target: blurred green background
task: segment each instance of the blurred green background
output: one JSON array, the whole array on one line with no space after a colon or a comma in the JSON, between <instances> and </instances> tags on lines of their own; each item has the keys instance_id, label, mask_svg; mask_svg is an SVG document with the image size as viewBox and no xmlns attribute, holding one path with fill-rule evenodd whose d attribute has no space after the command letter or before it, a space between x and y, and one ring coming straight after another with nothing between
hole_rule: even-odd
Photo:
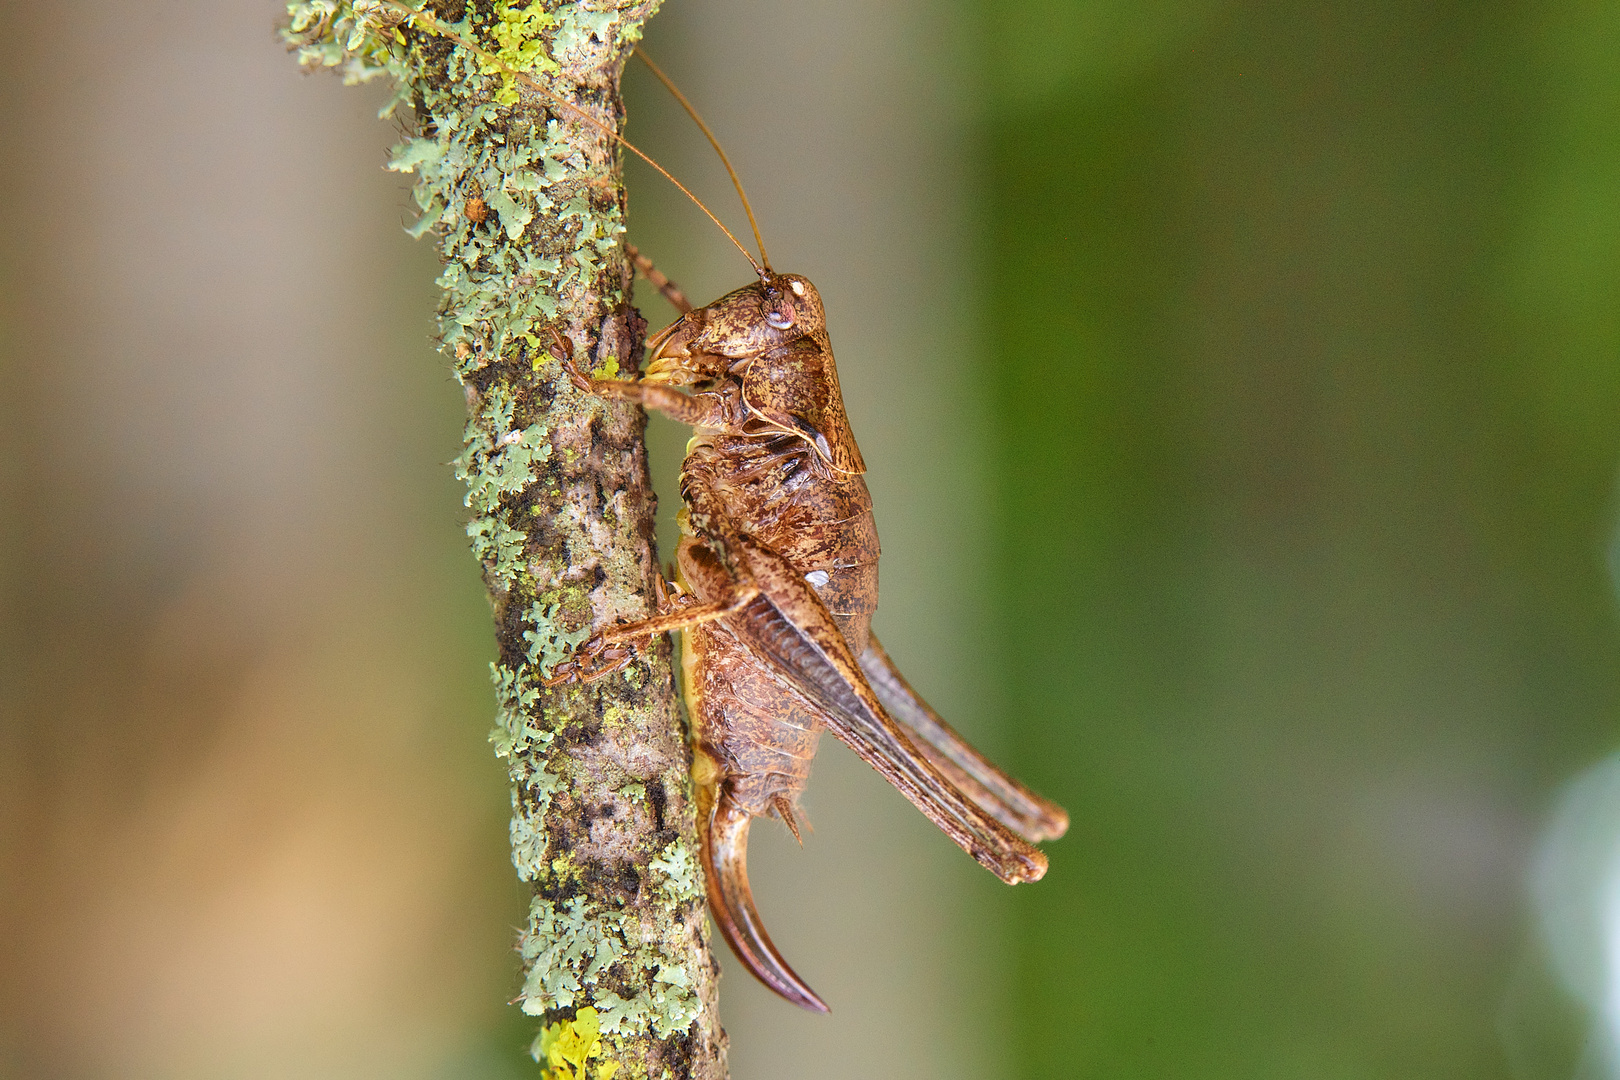
<instances>
[{"instance_id":1,"label":"blurred green background","mask_svg":"<svg viewBox=\"0 0 1620 1080\"><path fill-rule=\"evenodd\" d=\"M801 852L779 829L758 829L752 855L759 904L783 952L835 1008L830 1019L797 1013L727 962L724 1003L735 1077L1580 1079L1620 1076L1620 647L1612 576L1620 438L1620 4L1091 2L670 1L646 41L725 139L753 195L774 261L820 286L884 535L882 637L914 682L991 755L1071 810L1044 882L1008 890L972 864L841 747L825 746L806 802L815 831ZM510 946L525 903L505 856L505 780L488 750L490 632L448 462L459 445L462 397L429 344L433 254L404 236L409 194L381 165L397 133L372 118L382 92L299 75L273 39L278 3L5 4L15 48L3 73L0 349L0 1076L26 1078L514 1077L533 1075ZM698 300L745 281L736 253L661 181L632 162L631 237ZM739 220L702 140L641 70L627 75L632 137ZM666 539L683 431L653 424ZM671 312L643 288L655 324Z\"/></svg>"}]
</instances>

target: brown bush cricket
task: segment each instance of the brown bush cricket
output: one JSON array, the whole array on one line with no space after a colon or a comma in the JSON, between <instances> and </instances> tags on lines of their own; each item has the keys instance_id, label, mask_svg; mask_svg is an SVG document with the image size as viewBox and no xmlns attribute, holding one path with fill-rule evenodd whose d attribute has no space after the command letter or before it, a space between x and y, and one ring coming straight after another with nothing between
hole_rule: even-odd
<instances>
[{"instance_id":1,"label":"brown bush cricket","mask_svg":"<svg viewBox=\"0 0 1620 1080\"><path fill-rule=\"evenodd\" d=\"M1009 883L1038 880L1048 864L1032 843L1062 836L1069 822L1063 809L1002 773L949 727L907 683L869 629L877 603L879 545L862 457L847 421L819 293L806 278L772 270L741 183L711 131L666 76L646 61L713 143L743 202L760 252L758 260L687 189L618 134L527 75L511 73L554 104L566 108L649 162L697 203L745 255L759 280L697 308L632 248L630 257L683 314L647 342L646 367L635 381L592 379L576 369L572 344L558 334L553 354L579 389L653 408L695 429L680 475L683 505L676 582L666 584L654 617L601 630L552 670L547 686L602 678L631 662L635 641L678 630L682 636L681 681L689 715L703 865L712 917L737 956L765 985L795 1004L824 1013L828 1007L784 961L767 935L751 896L746 867L747 835L753 817L776 816L798 837L796 808L823 727L832 731L975 859ZM432 30L488 56L438 23Z\"/></svg>"},{"instance_id":2,"label":"brown bush cricket","mask_svg":"<svg viewBox=\"0 0 1620 1080\"><path fill-rule=\"evenodd\" d=\"M968 853L1009 883L1037 880L1047 861L1030 843L1062 836L1067 813L1000 772L946 724L907 683L869 629L878 598L878 539L860 451L847 422L819 293L806 278L772 271L761 243L759 260L748 259L760 280L696 309L654 271L648 275L684 313L648 341L646 368L635 382L590 379L578 372L567 349L557 356L580 389L654 408L696 430L681 471L682 514L676 592L651 619L600 631L554 670L550 684L601 677L629 663L635 639L678 629L682 635L682 685L690 717L705 874L713 918L735 953L761 981L790 1001L818 1012L828 1008L777 953L753 904L746 871L746 843L751 818L774 815L798 837L795 811L823 726L852 748Z\"/></svg>"}]
</instances>

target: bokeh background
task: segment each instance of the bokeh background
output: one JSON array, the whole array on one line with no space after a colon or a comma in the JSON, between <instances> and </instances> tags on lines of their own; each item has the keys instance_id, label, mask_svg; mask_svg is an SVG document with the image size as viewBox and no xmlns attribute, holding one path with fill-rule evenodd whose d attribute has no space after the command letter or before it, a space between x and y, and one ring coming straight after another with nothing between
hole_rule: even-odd
<instances>
[{"instance_id":1,"label":"bokeh background","mask_svg":"<svg viewBox=\"0 0 1620 1080\"><path fill-rule=\"evenodd\" d=\"M828 742L806 803L815 829L801 852L778 829L757 830L752 873L773 936L836 1011L801 1015L728 966L724 1001L735 1077L1599 1080L1620 1075L1620 658L1613 571L1620 449L1620 3L1280 3L1185 0L670 0L646 41L725 139L753 194L775 262L819 283L880 514L885 554L878 631L915 682L992 756L1069 806L1075 822L1043 883L1008 890L965 858L848 753ZM450 469L462 426L460 393L428 343L434 257L407 237L408 189L380 167L398 131L373 118L383 92L300 75L274 39L277 2L4 2L12 44L0 81L0 832L0 1078L491 1078L533 1076L511 945L525 902L505 856L505 778L488 749L490 631ZM736 287L747 268L680 197L632 162L631 236L697 299ZM627 77L633 136L740 221L701 140L642 71ZM682 432L658 421L652 432L669 533Z\"/></svg>"}]
</instances>

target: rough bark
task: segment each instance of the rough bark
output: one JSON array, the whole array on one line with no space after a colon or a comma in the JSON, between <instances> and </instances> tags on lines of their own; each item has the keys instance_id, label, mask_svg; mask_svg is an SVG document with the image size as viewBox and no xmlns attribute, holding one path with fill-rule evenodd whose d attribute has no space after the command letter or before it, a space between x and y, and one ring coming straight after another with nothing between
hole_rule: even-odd
<instances>
[{"instance_id":1,"label":"rough bark","mask_svg":"<svg viewBox=\"0 0 1620 1080\"><path fill-rule=\"evenodd\" d=\"M288 35L306 66L336 67L352 82L391 76L416 112L416 133L396 148L390 168L416 174L421 217L411 231L435 234L444 260L441 342L466 390L470 418L457 473L468 482L469 533L492 603L500 658L492 667L500 713L492 739L513 780L513 863L535 892L520 946L526 971L520 1005L543 1022L534 1053L554 1078L720 1078L727 1074L691 799L689 764L667 646L662 640L624 671L587 686L547 691L541 677L594 627L650 613L654 594L653 509L640 408L583 395L571 386L548 349L565 338L581 367L610 372L635 365L646 326L629 304L632 277L623 252L624 195L617 146L604 134L510 75L525 70L615 130L624 118L618 82L624 60L659 0L555 5L434 0L426 17L381 0L315 0L291 5ZM455 43L476 41L484 56Z\"/></svg>"}]
</instances>

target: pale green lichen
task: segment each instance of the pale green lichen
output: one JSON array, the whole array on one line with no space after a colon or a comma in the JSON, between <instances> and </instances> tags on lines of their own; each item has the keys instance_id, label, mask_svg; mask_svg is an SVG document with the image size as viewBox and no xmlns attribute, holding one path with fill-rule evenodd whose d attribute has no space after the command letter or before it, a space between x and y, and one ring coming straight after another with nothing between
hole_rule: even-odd
<instances>
[{"instance_id":1,"label":"pale green lichen","mask_svg":"<svg viewBox=\"0 0 1620 1080\"><path fill-rule=\"evenodd\" d=\"M684 842L678 838L668 845L649 864L651 869L665 875L664 889L668 896L678 904L696 900L704 896L704 883L700 866Z\"/></svg>"},{"instance_id":2,"label":"pale green lichen","mask_svg":"<svg viewBox=\"0 0 1620 1080\"><path fill-rule=\"evenodd\" d=\"M539 725L534 718L540 702L539 688L531 682L531 667L518 672L493 662L490 667L498 705L496 723L489 736L497 755L507 760L512 783L509 834L513 864L521 881L539 880L548 864L550 840L541 824L555 794L566 786L563 778L549 768L541 755L554 739L556 727L564 717L550 708L542 711Z\"/></svg>"},{"instance_id":3,"label":"pale green lichen","mask_svg":"<svg viewBox=\"0 0 1620 1080\"><path fill-rule=\"evenodd\" d=\"M601 1016L601 1031L609 1034L651 1029L660 1038L686 1030L701 1011L691 971L666 956L656 940L644 940L641 924L619 911L603 908L580 896L556 903L538 896L532 901L528 926L519 943L529 971L521 995L523 1010L535 1016L590 1000ZM652 974L650 989L627 1000L610 989L597 989L597 984L620 966Z\"/></svg>"},{"instance_id":4,"label":"pale green lichen","mask_svg":"<svg viewBox=\"0 0 1620 1080\"><path fill-rule=\"evenodd\" d=\"M624 12L612 9L597 11L589 10L585 4L570 4L564 6L556 13L559 21L552 43L552 56L565 63L582 53L593 39L598 41L621 40L629 45L639 42L643 34L643 23L639 20L626 20Z\"/></svg>"},{"instance_id":5,"label":"pale green lichen","mask_svg":"<svg viewBox=\"0 0 1620 1080\"><path fill-rule=\"evenodd\" d=\"M600 40L606 37L619 16L617 11L591 11L579 6L571 8L556 36L556 48L558 52L567 55L582 47L593 37Z\"/></svg>"},{"instance_id":6,"label":"pale green lichen","mask_svg":"<svg viewBox=\"0 0 1620 1080\"><path fill-rule=\"evenodd\" d=\"M509 759L536 746L543 747L551 741L552 733L535 726L531 720L540 698L539 688L528 682L518 672L491 661L490 668L498 708L494 727L489 737L498 758Z\"/></svg>"},{"instance_id":7,"label":"pale green lichen","mask_svg":"<svg viewBox=\"0 0 1620 1080\"><path fill-rule=\"evenodd\" d=\"M642 967L653 972L651 988L627 1000L612 991L604 991L596 999L604 1033L624 1033L651 1030L661 1038L687 1030L701 1011L701 1004L696 995L691 974L681 965L667 962L655 965L649 962ZM651 959L660 958L662 954L651 948L642 951Z\"/></svg>"},{"instance_id":8,"label":"pale green lichen","mask_svg":"<svg viewBox=\"0 0 1620 1080\"><path fill-rule=\"evenodd\" d=\"M442 117L432 138L410 138L396 147L389 168L417 175L414 197L421 214L408 231L416 235L437 227L446 264L438 283L448 294L440 327L446 347L458 355L458 372L469 373L457 347L468 340L470 327L487 323L495 333L497 354L504 354L506 343L523 337L533 346L532 326L555 316L561 299L581 294L594 285L601 269L600 258L619 246L624 227L619 207L593 208L584 192L571 192L559 203L552 190L582 164L555 119L548 121L543 137L533 131L528 138L495 140L487 127L498 120L509 127L522 122L493 101L476 106L466 115L453 111ZM556 235L550 238L571 251L566 257L494 242L487 225L467 216L467 200L477 197L495 212L506 241L518 241L542 214ZM512 289L513 281L521 281L525 288Z\"/></svg>"},{"instance_id":9,"label":"pale green lichen","mask_svg":"<svg viewBox=\"0 0 1620 1080\"><path fill-rule=\"evenodd\" d=\"M337 67L351 83L389 74L401 89L388 112L416 86L436 122L431 135L410 137L394 148L388 168L417 176L413 196L421 213L408 231L416 237L436 228L446 265L437 283L446 291L440 326L444 348L458 358L458 374L469 373L457 346L467 342L469 327L487 323L493 328L497 354L511 341L532 337L533 324L556 316L561 298L589 290L601 270L601 257L619 246L624 227L619 207L595 208L578 189L557 200L548 189L584 171L585 164L554 118L542 132L524 131L529 116L513 108L520 100L514 72L555 72L558 66L547 53L543 31L555 26L570 51L588 38L613 31L619 12L583 12L568 6L560 21L537 1L523 7L501 0L486 31L495 45L486 56L455 48L447 61L449 79L487 85L487 99L473 104L449 99L415 76L412 55L399 28L408 16L396 4L373 0L307 0L289 4L289 26L284 32L306 67ZM497 215L507 241L517 241L542 214L558 230L549 246L568 249L567 257L492 242L484 224L466 215L468 199L479 198ZM475 34L471 4L462 22L451 24L416 19L416 27L430 34L442 29L465 40ZM402 6L419 9L421 0Z\"/></svg>"},{"instance_id":10,"label":"pale green lichen","mask_svg":"<svg viewBox=\"0 0 1620 1080\"><path fill-rule=\"evenodd\" d=\"M486 127L503 117L494 103L483 103L464 116L454 110L440 120L432 139L411 139L397 147L391 167L418 175L414 195L421 214L409 231L418 235L437 227L445 265L437 283L447 292L440 327L445 346L456 355L458 373L465 375L475 369L458 345L471 343L476 327L489 326L494 355L505 356L510 342L524 340L534 353L533 326L556 315L563 289L576 284L561 258L515 245L540 215L550 215L556 204L547 190L568 174L563 162L573 151L557 138L556 121L549 122L544 140L517 139L496 142ZM467 202L480 198L500 222L500 237L491 236L488 224L467 215ZM594 236L587 239L594 251Z\"/></svg>"},{"instance_id":11,"label":"pale green lichen","mask_svg":"<svg viewBox=\"0 0 1620 1080\"><path fill-rule=\"evenodd\" d=\"M519 767L512 770L513 787L511 797L513 815L509 823L509 838L512 850L511 860L521 881L529 882L541 879L546 872L550 847L550 837L540 824L554 794L565 787L563 779L544 768ZM532 805L524 805L526 798Z\"/></svg>"},{"instance_id":12,"label":"pale green lichen","mask_svg":"<svg viewBox=\"0 0 1620 1080\"><path fill-rule=\"evenodd\" d=\"M529 644L527 656L542 678L549 676L557 663L566 658L591 634L588 620L574 630L565 630L559 618L563 611L564 603L557 594L551 593L536 599L527 613L527 619L536 629L523 631L523 637Z\"/></svg>"},{"instance_id":13,"label":"pale green lichen","mask_svg":"<svg viewBox=\"0 0 1620 1080\"><path fill-rule=\"evenodd\" d=\"M584 997L584 989L627 956L626 921L622 913L595 910L585 896L576 896L558 904L538 895L532 900L528 928L520 940L520 950L530 969L522 991L522 1008L531 1015L542 1015L548 1010L572 1007Z\"/></svg>"},{"instance_id":14,"label":"pale green lichen","mask_svg":"<svg viewBox=\"0 0 1620 1080\"><path fill-rule=\"evenodd\" d=\"M483 409L469 418L464 434L464 450L453 462L456 476L468 485L464 503L473 512L466 528L475 555L486 566L491 577L509 589L523 570L526 534L510 525L499 511L504 497L520 494L535 478L535 469L552 455L548 428L535 423L521 430L512 430L513 400L509 392L497 385L487 394Z\"/></svg>"},{"instance_id":15,"label":"pale green lichen","mask_svg":"<svg viewBox=\"0 0 1620 1080\"><path fill-rule=\"evenodd\" d=\"M398 28L403 16L393 6L373 0L307 0L287 4L289 21L281 36L296 49L300 65L306 69L333 68L340 72L346 85L362 84L386 75L394 81L395 93L379 112L379 117L388 117L408 98L413 74L406 56L405 41ZM420 7L419 0L406 6Z\"/></svg>"}]
</instances>

